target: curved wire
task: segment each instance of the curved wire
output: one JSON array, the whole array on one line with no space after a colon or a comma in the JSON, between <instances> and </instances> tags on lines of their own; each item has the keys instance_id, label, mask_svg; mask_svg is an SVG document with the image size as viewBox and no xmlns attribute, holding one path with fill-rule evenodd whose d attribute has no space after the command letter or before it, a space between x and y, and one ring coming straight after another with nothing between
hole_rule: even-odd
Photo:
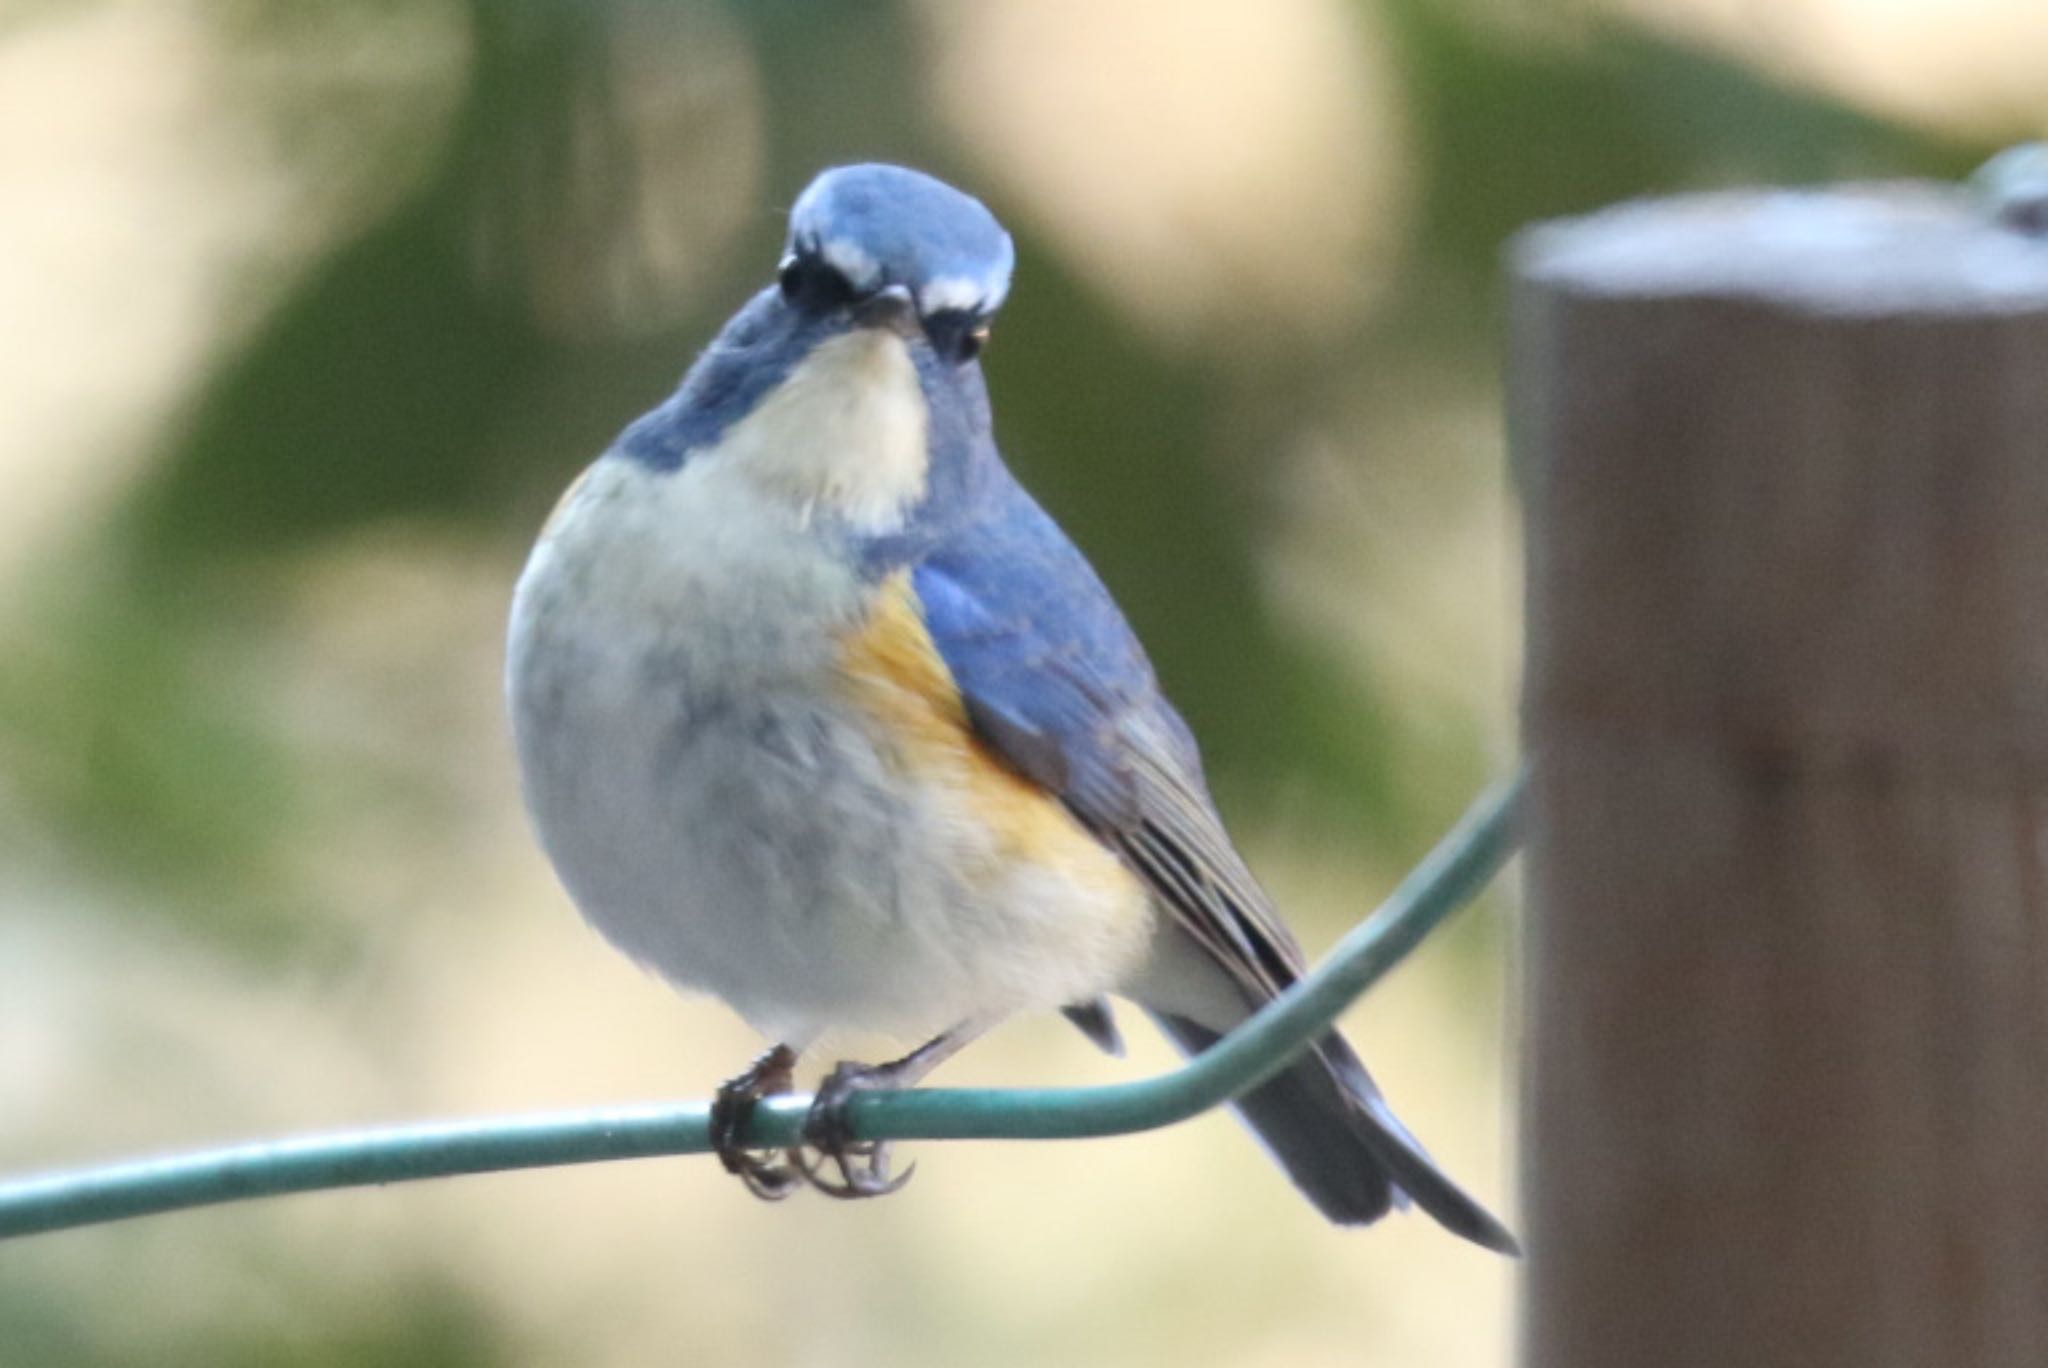
<instances>
[{"instance_id":1,"label":"curved wire","mask_svg":"<svg viewBox=\"0 0 2048 1368\"><path fill-rule=\"evenodd\" d=\"M1488 790L1370 918L1348 934L1320 966L1209 1050L1174 1071L1133 1082L1078 1089L925 1089L857 1096L850 1104L851 1129L861 1139L1066 1139L1129 1133L1171 1125L1235 1098L1283 1068L1353 1001L1489 883L1518 845L1513 820L1524 781L1519 777ZM709 1151L709 1104L692 1102L398 1126L289 1138L0 1181L0 1239L258 1197L456 1175ZM764 1100L754 1113L748 1143L769 1149L797 1143L811 1098L794 1094Z\"/></svg>"}]
</instances>

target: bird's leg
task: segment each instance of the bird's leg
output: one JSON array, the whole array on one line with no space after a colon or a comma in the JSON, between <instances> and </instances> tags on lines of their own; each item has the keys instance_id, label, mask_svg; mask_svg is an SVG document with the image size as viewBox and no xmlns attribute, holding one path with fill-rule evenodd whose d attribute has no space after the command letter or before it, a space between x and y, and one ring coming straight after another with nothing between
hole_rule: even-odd
<instances>
[{"instance_id":1,"label":"bird's leg","mask_svg":"<svg viewBox=\"0 0 2048 1368\"><path fill-rule=\"evenodd\" d=\"M708 1120L712 1147L726 1170L739 1177L751 1193L764 1200L781 1200L797 1189L804 1177L795 1166L772 1159L767 1153L746 1149L741 1141L758 1102L765 1097L790 1091L797 1055L788 1045L778 1045L760 1055L746 1071L722 1084L716 1093Z\"/></svg>"},{"instance_id":2,"label":"bird's leg","mask_svg":"<svg viewBox=\"0 0 2048 1368\"><path fill-rule=\"evenodd\" d=\"M913 1174L915 1165L896 1176L890 1174L889 1141L853 1139L848 1109L850 1101L861 1092L910 1088L984 1031L983 1025L968 1023L941 1034L900 1059L875 1066L843 1061L821 1082L804 1125L805 1143L820 1156L815 1161L800 1147L790 1150L790 1160L816 1189L836 1198L851 1199L884 1196L901 1188ZM830 1160L839 1176L831 1179L822 1172L820 1160Z\"/></svg>"}]
</instances>

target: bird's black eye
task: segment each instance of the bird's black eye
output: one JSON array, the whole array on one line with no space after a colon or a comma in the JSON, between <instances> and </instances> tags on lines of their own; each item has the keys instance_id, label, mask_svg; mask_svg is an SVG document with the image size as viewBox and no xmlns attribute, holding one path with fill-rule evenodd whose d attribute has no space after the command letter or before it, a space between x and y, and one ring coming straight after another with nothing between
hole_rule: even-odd
<instances>
[{"instance_id":1,"label":"bird's black eye","mask_svg":"<svg viewBox=\"0 0 2048 1368\"><path fill-rule=\"evenodd\" d=\"M783 297L793 307L806 312L822 312L852 302L856 293L842 274L818 256L798 252L785 259L779 271L778 280Z\"/></svg>"},{"instance_id":2,"label":"bird's black eye","mask_svg":"<svg viewBox=\"0 0 2048 1368\"><path fill-rule=\"evenodd\" d=\"M990 325L987 317L959 310L947 310L931 316L926 323L926 333L935 351L957 364L963 364L978 357L985 347L989 337Z\"/></svg>"}]
</instances>

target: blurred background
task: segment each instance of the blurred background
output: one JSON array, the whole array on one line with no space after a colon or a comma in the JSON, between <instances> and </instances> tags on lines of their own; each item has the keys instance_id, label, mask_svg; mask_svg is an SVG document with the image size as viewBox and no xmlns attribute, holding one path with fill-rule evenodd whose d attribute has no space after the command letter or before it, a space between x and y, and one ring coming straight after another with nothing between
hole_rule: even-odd
<instances>
[{"instance_id":1,"label":"blurred background","mask_svg":"<svg viewBox=\"0 0 2048 1368\"><path fill-rule=\"evenodd\" d=\"M1234 827L1316 953L1367 910L1513 752L1518 533L1498 414L1499 247L1516 225L1631 195L1743 182L1963 173L1999 143L2048 131L2048 9L2035 0L999 0L855 5L624 0L0 0L0 1172L349 1123L705 1094L759 1046L720 1006L674 997L585 932L538 855L519 811L499 693L502 624L513 577L556 492L631 418L663 397L717 323L772 273L788 201L826 163L882 157L930 168L982 196L1018 234L1021 267L987 361L1005 450L1117 591L1201 737ZM1507 1364L1513 1268L1409 1218L1360 1234L1325 1228L1229 1120L1216 1115L1157 1135L1083 1144L918 1146L919 1178L888 1203L758 1205L706 1160L654 1161L220 1208L0 1247L0 1364ZM1477 1192L1511 1205L1512 909L1496 894L1358 1008L1348 1024L1413 1126ZM1054 1020L1014 1024L941 1075L958 1084L1110 1080L1169 1063L1136 1020L1132 1061L1106 1061Z\"/></svg>"}]
</instances>

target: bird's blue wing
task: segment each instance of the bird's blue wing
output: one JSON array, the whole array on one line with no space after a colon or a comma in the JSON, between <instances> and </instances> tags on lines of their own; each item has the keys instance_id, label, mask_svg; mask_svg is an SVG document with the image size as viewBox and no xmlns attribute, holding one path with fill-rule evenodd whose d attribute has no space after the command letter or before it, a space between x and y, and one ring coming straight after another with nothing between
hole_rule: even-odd
<instances>
[{"instance_id":1,"label":"bird's blue wing","mask_svg":"<svg viewBox=\"0 0 2048 1368\"><path fill-rule=\"evenodd\" d=\"M1207 791L1193 738L1158 689L1152 667L1120 611L1079 551L1022 489L1008 480L986 516L933 549L911 571L928 629L980 737L1007 764L1053 793L1098 837L1115 849L1256 1003L1296 979L1304 967L1301 951L1230 842Z\"/></svg>"},{"instance_id":2,"label":"bird's blue wing","mask_svg":"<svg viewBox=\"0 0 2048 1368\"><path fill-rule=\"evenodd\" d=\"M1020 488L1005 489L994 513L940 544L912 573L929 632L983 741L1006 763L1059 796L1073 813L1141 877L1157 901L1243 992L1247 1008L1261 1005L1302 974L1303 954L1231 843L1207 793L1191 736L1159 692L1149 664L1123 618L1081 555ZM1332 1031L1317 1040L1312 1054L1237 1102L1244 1116L1318 1205L1341 1221L1373 1220L1406 1193L1453 1230L1494 1249L1514 1250L1513 1236L1439 1170L1396 1119L1348 1043ZM1152 1014L1183 1048L1199 1054L1226 1029L1155 1008Z\"/></svg>"}]
</instances>

